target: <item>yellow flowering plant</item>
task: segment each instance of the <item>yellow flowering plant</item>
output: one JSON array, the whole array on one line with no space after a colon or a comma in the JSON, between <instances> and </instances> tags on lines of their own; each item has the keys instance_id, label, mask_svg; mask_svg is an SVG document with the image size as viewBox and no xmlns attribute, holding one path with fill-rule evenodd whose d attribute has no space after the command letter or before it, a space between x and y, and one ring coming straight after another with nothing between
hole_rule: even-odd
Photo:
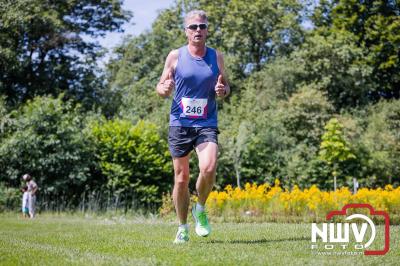
<instances>
[{"instance_id":1,"label":"yellow flowering plant","mask_svg":"<svg viewBox=\"0 0 400 266\"><path fill-rule=\"evenodd\" d=\"M347 187L341 188L336 191L323 191L314 185L309 188L302 190L297 186L294 186L292 190L285 190L281 188L279 180L275 180L274 185L264 184L259 185L255 184L246 183L243 189L229 185L225 187L222 191L215 191L211 192L206 204L211 217L221 217L225 220L236 221L280 221L284 222L301 221L323 221L328 213L333 210L338 210L348 203L367 203L372 205L375 209L387 211L391 217L399 217L400 213L400 187L394 188L390 185L380 188L374 189L362 188L356 194L352 194L351 190ZM164 205L160 210L174 210Z\"/></svg>"}]
</instances>

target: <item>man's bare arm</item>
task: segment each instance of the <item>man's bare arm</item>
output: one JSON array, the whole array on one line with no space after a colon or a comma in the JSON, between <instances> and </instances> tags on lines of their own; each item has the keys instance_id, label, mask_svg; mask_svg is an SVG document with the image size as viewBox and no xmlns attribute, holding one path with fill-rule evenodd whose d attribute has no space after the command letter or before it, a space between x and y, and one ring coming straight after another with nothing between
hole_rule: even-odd
<instances>
[{"instance_id":1,"label":"man's bare arm","mask_svg":"<svg viewBox=\"0 0 400 266\"><path fill-rule=\"evenodd\" d=\"M159 83L157 85L156 90L159 95L163 97L169 97L175 87L174 75L177 62L178 58L178 50L172 50L168 55L166 59L162 75L161 75Z\"/></svg>"},{"instance_id":2,"label":"man's bare arm","mask_svg":"<svg viewBox=\"0 0 400 266\"><path fill-rule=\"evenodd\" d=\"M217 95L224 98L228 96L230 93L230 88L224 66L224 61L223 54L218 51L217 52L217 61L221 78L219 75L217 83L216 90ZM223 86L220 85L222 84Z\"/></svg>"}]
</instances>

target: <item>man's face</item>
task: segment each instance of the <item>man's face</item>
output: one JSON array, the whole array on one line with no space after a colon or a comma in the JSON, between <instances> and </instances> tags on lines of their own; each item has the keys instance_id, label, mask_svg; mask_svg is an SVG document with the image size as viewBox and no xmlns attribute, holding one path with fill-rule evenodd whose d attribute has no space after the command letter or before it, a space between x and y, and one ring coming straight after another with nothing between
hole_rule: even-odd
<instances>
[{"instance_id":1,"label":"man's face","mask_svg":"<svg viewBox=\"0 0 400 266\"><path fill-rule=\"evenodd\" d=\"M185 32L189 42L197 44L204 44L207 36L208 32L207 26L204 28L207 23L207 21L198 16L195 16L188 19L187 19L185 27Z\"/></svg>"}]
</instances>

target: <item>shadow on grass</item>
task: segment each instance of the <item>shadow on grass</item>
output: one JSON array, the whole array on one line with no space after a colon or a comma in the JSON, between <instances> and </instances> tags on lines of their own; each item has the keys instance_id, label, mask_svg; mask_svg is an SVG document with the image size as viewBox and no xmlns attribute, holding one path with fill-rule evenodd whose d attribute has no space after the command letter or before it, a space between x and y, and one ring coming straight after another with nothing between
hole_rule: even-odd
<instances>
[{"instance_id":1,"label":"shadow on grass","mask_svg":"<svg viewBox=\"0 0 400 266\"><path fill-rule=\"evenodd\" d=\"M248 240L224 240L226 241L220 240L212 240L206 242L212 244L218 243L216 244L258 244L273 243L284 242L289 241L287 242L300 241L310 241L310 238L304 237L297 237L299 238L295 238L275 239L265 239L267 238Z\"/></svg>"}]
</instances>

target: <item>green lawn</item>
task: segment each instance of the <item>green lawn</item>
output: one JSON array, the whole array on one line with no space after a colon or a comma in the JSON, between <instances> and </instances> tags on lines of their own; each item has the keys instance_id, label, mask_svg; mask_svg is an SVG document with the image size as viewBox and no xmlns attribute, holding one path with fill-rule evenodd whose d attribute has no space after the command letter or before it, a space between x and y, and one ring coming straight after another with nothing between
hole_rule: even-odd
<instances>
[{"instance_id":1,"label":"green lawn","mask_svg":"<svg viewBox=\"0 0 400 266\"><path fill-rule=\"evenodd\" d=\"M196 236L192 224L189 244L179 246L172 244L176 228L175 224L157 219L133 218L101 218L83 217L67 215L42 215L33 220L24 220L16 214L0 214L0 265L141 265L285 265L398 265L400 259L399 226L391 226L391 251L384 256L367 256L361 255L353 256L312 254L310 250L311 236L310 224L245 223L238 224L230 223L223 223L213 224L213 234L208 238L200 238Z\"/></svg>"}]
</instances>

